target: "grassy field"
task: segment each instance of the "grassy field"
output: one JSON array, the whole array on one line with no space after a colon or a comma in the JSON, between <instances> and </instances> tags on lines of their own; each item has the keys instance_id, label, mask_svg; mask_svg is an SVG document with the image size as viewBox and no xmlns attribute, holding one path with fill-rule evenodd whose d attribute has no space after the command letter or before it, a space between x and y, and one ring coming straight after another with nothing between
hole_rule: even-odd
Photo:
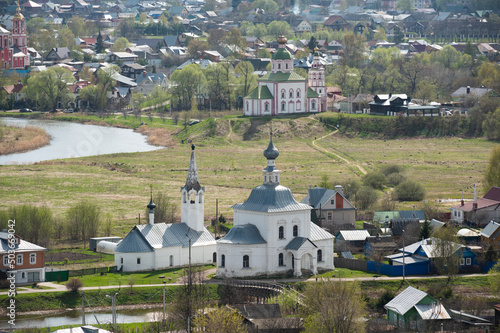
<instances>
[{"instance_id":1,"label":"grassy field","mask_svg":"<svg viewBox=\"0 0 500 333\"><path fill-rule=\"evenodd\" d=\"M98 203L104 212L111 214L114 224L113 235L124 236L138 220L139 212L143 217L149 198L149 186L153 184L154 192L162 191L179 203L180 188L185 183L191 150L186 141L191 139L196 146L197 164L201 183L206 192L205 214L207 221L215 215L217 198L219 203L219 212L230 218L232 214L231 206L246 199L252 188L262 183L262 169L268 164L262 154L268 143L271 127L275 134L274 143L281 153L276 162L277 168L281 170L281 184L290 188L299 201L305 197L308 188L319 183L324 174L334 183L359 176L353 172L353 167L331 154L327 154L312 147L312 141L316 138L316 144L362 166L368 171L373 171L388 163L404 164L408 178L422 182L427 191L427 198L438 201L444 199L460 197L460 189L465 189L465 198L472 198L472 183L480 184L490 149L495 143L480 139L462 139L458 138L385 140L352 138L338 134L319 139L333 130L312 117L298 116L274 119L271 124L268 118L248 118L236 116L224 118L211 118L193 126L184 127L155 117L150 125L168 129L172 136L171 145L166 148L146 153L114 154L43 162L32 165L0 166L0 209L6 209L21 202L50 206L56 216L62 217L69 207L83 199ZM134 117L113 116L103 120L112 125L133 127L141 123ZM61 115L62 119L76 118L81 119L82 115ZM424 203L407 203L398 206L403 207L415 205L420 208ZM451 203L438 202L444 209ZM91 121L103 121L97 117ZM141 121L150 121L144 117Z\"/></svg>"}]
</instances>

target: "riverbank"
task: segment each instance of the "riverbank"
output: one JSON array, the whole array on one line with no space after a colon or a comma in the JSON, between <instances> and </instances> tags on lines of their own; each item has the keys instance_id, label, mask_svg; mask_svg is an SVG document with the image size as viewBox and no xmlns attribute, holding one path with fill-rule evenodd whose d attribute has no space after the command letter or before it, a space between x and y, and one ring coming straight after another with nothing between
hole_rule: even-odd
<instances>
[{"instance_id":1,"label":"riverbank","mask_svg":"<svg viewBox=\"0 0 500 333\"><path fill-rule=\"evenodd\" d=\"M41 128L31 126L21 127L13 127L0 125L0 155L6 155L16 153L21 153L37 149L47 145L50 143L51 137Z\"/></svg>"}]
</instances>

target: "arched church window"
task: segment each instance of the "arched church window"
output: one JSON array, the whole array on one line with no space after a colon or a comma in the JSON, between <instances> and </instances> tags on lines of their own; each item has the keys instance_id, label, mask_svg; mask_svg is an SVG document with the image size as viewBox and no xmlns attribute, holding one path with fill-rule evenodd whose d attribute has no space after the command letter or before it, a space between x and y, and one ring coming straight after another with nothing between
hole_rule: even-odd
<instances>
[{"instance_id":1,"label":"arched church window","mask_svg":"<svg viewBox=\"0 0 500 333\"><path fill-rule=\"evenodd\" d=\"M278 69L281 69L281 64L278 64Z\"/></svg>"},{"instance_id":2,"label":"arched church window","mask_svg":"<svg viewBox=\"0 0 500 333\"><path fill-rule=\"evenodd\" d=\"M266 102L264 106L264 110L267 111L269 111L269 103Z\"/></svg>"},{"instance_id":3,"label":"arched church window","mask_svg":"<svg viewBox=\"0 0 500 333\"><path fill-rule=\"evenodd\" d=\"M322 262L323 260L322 255L322 251L320 248L317 252L317 260L318 262Z\"/></svg>"},{"instance_id":4,"label":"arched church window","mask_svg":"<svg viewBox=\"0 0 500 333\"><path fill-rule=\"evenodd\" d=\"M251 267L249 265L249 257L248 255L244 255L243 258L243 268L247 268Z\"/></svg>"},{"instance_id":5,"label":"arched church window","mask_svg":"<svg viewBox=\"0 0 500 333\"><path fill-rule=\"evenodd\" d=\"M282 106L281 109L283 111L285 111L285 103L282 103L281 106Z\"/></svg>"},{"instance_id":6,"label":"arched church window","mask_svg":"<svg viewBox=\"0 0 500 333\"><path fill-rule=\"evenodd\" d=\"M284 257L283 253L280 253L279 256L278 262L279 260L279 266L284 266Z\"/></svg>"},{"instance_id":7,"label":"arched church window","mask_svg":"<svg viewBox=\"0 0 500 333\"><path fill-rule=\"evenodd\" d=\"M190 203L193 204L195 203L195 195L196 194L192 193L190 195Z\"/></svg>"},{"instance_id":8,"label":"arched church window","mask_svg":"<svg viewBox=\"0 0 500 333\"><path fill-rule=\"evenodd\" d=\"M281 97L284 98L285 98L285 91L283 88L281 92Z\"/></svg>"},{"instance_id":9,"label":"arched church window","mask_svg":"<svg viewBox=\"0 0 500 333\"><path fill-rule=\"evenodd\" d=\"M286 63L286 69L288 69L288 63Z\"/></svg>"},{"instance_id":10,"label":"arched church window","mask_svg":"<svg viewBox=\"0 0 500 333\"><path fill-rule=\"evenodd\" d=\"M225 267L225 255L221 255L221 258L220 267Z\"/></svg>"},{"instance_id":11,"label":"arched church window","mask_svg":"<svg viewBox=\"0 0 500 333\"><path fill-rule=\"evenodd\" d=\"M284 239L284 228L285 227L281 226L279 228L279 239Z\"/></svg>"},{"instance_id":12,"label":"arched church window","mask_svg":"<svg viewBox=\"0 0 500 333\"><path fill-rule=\"evenodd\" d=\"M215 252L213 252L213 263L216 263L217 261L217 253Z\"/></svg>"},{"instance_id":13,"label":"arched church window","mask_svg":"<svg viewBox=\"0 0 500 333\"><path fill-rule=\"evenodd\" d=\"M315 110L316 106L315 102L313 100L312 105L312 110Z\"/></svg>"},{"instance_id":14,"label":"arched church window","mask_svg":"<svg viewBox=\"0 0 500 333\"><path fill-rule=\"evenodd\" d=\"M292 98L293 98L293 89L290 89L289 93L289 97Z\"/></svg>"},{"instance_id":15,"label":"arched church window","mask_svg":"<svg viewBox=\"0 0 500 333\"><path fill-rule=\"evenodd\" d=\"M170 260L169 265L172 267L174 264L174 259L173 255L170 255L169 262Z\"/></svg>"},{"instance_id":16,"label":"arched church window","mask_svg":"<svg viewBox=\"0 0 500 333\"><path fill-rule=\"evenodd\" d=\"M296 237L298 236L298 227L299 226L295 225L293 227L293 236Z\"/></svg>"},{"instance_id":17,"label":"arched church window","mask_svg":"<svg viewBox=\"0 0 500 333\"><path fill-rule=\"evenodd\" d=\"M300 98L300 89L297 89L296 96L298 98Z\"/></svg>"}]
</instances>

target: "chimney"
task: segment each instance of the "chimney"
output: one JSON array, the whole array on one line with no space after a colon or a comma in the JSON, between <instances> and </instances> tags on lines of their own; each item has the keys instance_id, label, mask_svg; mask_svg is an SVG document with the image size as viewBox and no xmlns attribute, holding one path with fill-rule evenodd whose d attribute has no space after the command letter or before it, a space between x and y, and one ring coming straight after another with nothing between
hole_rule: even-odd
<instances>
[{"instance_id":1,"label":"chimney","mask_svg":"<svg viewBox=\"0 0 500 333\"><path fill-rule=\"evenodd\" d=\"M470 86L467 86L466 90L466 94L470 94L470 90L471 90Z\"/></svg>"},{"instance_id":2,"label":"chimney","mask_svg":"<svg viewBox=\"0 0 500 333\"><path fill-rule=\"evenodd\" d=\"M336 185L335 187L335 191L336 191L342 195L344 195L343 188L341 185Z\"/></svg>"},{"instance_id":3,"label":"chimney","mask_svg":"<svg viewBox=\"0 0 500 333\"><path fill-rule=\"evenodd\" d=\"M462 191L461 204L461 206L464 206L463 192L463 189Z\"/></svg>"}]
</instances>

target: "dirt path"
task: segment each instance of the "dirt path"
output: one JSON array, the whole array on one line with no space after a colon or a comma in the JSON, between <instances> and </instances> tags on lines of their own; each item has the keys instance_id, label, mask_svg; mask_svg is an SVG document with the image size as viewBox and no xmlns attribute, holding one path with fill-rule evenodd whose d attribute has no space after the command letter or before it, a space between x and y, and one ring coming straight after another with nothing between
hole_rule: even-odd
<instances>
[{"instance_id":1,"label":"dirt path","mask_svg":"<svg viewBox=\"0 0 500 333\"><path fill-rule=\"evenodd\" d=\"M366 175L367 171L360 165L341 156L333 151L329 150L328 150L317 145L316 142L332 135L338 132L338 128L332 132L317 139L313 140L312 143L313 147L318 150L327 153L335 155L336 157L348 165L351 165L355 167L360 171L362 175Z\"/></svg>"}]
</instances>

